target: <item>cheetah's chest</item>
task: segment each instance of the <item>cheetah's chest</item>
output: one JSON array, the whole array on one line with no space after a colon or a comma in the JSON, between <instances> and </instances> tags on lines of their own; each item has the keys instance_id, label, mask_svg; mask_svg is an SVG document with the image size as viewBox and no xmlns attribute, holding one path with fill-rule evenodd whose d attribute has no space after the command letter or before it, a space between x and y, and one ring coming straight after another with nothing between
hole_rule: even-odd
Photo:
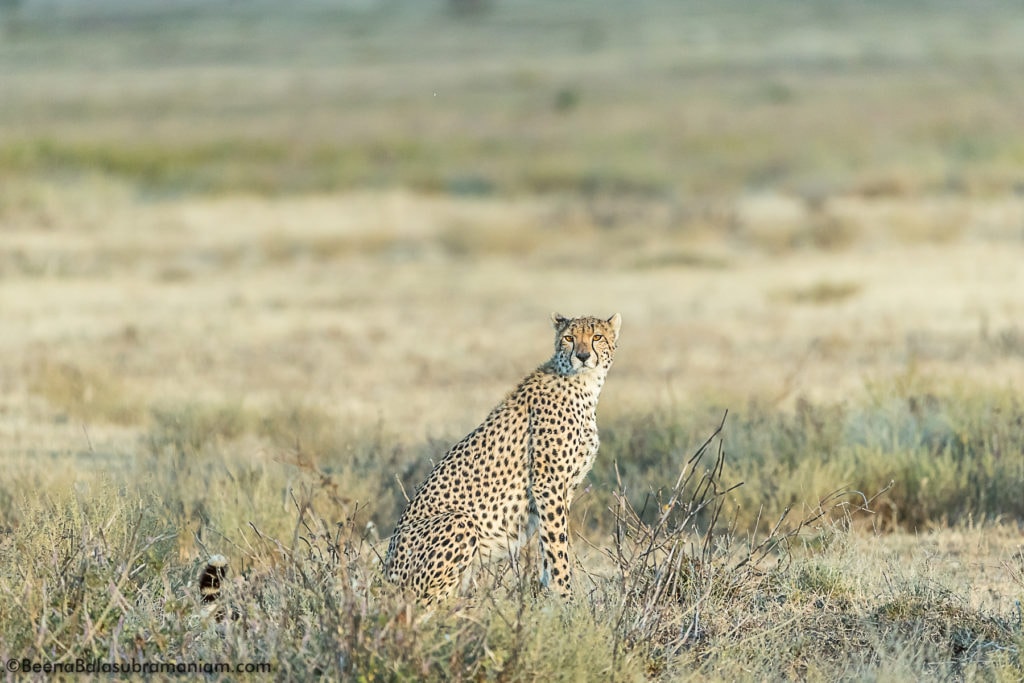
<instances>
[{"instance_id":1,"label":"cheetah's chest","mask_svg":"<svg viewBox=\"0 0 1024 683\"><path fill-rule=\"evenodd\" d=\"M580 431L578 448L574 459L570 462L569 475L569 489L571 490L579 485L592 468L599 446L599 436L595 419L592 417L584 421Z\"/></svg>"}]
</instances>

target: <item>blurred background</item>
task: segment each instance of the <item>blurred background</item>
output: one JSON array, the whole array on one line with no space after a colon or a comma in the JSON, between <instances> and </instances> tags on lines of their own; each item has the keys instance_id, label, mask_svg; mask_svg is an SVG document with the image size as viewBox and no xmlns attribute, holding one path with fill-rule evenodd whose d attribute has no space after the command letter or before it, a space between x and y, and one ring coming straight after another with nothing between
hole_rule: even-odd
<instances>
[{"instance_id":1,"label":"blurred background","mask_svg":"<svg viewBox=\"0 0 1024 683\"><path fill-rule=\"evenodd\" d=\"M601 409L612 416L705 405L738 406L754 399L789 410L803 401L832 403L865 398L880 383L1016 386L1024 368L1024 11L1004 2L762 2L458 0L149 1L3 0L0 4L0 345L4 442L16 453L73 450L100 443L129 450L164 405L212 401L261 413L282 404L311 407L346 425L380 425L401 441L448 440L476 424L509 386L550 354L549 313L623 315L622 347Z\"/></svg>"},{"instance_id":2,"label":"blurred background","mask_svg":"<svg viewBox=\"0 0 1024 683\"><path fill-rule=\"evenodd\" d=\"M682 202L772 189L812 203L836 194L878 196L1020 192L1022 20L1019 8L1001 2L959 3L934 0L852 3L826 0L766 6L755 2L544 3L527 0L302 0L290 4L250 1L4 0L0 8L3 33L3 172L62 178L99 173L154 198L246 192L268 195L396 188L450 196L605 195Z\"/></svg>"}]
</instances>

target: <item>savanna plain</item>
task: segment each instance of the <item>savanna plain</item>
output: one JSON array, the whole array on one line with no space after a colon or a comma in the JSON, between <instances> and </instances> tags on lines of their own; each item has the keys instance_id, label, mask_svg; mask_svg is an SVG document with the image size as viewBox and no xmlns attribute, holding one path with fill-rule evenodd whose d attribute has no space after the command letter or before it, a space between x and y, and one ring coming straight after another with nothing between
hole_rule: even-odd
<instances>
[{"instance_id":1,"label":"savanna plain","mask_svg":"<svg viewBox=\"0 0 1024 683\"><path fill-rule=\"evenodd\" d=\"M0 654L11 680L28 663L269 664L275 677L357 680L957 680L1018 681L1024 678L1024 65L1024 14L1007 2L579 2L154 2L0 1ZM568 607L536 588L535 550L514 562L480 568L470 594L432 612L414 606L381 578L380 559L405 500L437 460L552 350L549 314L623 316L621 342L598 411L603 446L572 508L577 594ZM196 576L213 553L230 560L220 604L200 602Z\"/></svg>"}]
</instances>

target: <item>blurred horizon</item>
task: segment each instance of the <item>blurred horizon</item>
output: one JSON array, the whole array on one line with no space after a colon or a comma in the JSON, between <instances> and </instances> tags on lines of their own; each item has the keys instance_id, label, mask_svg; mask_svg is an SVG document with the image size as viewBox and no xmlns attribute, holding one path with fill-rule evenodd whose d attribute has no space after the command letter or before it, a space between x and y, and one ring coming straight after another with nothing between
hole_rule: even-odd
<instances>
[{"instance_id":1,"label":"blurred horizon","mask_svg":"<svg viewBox=\"0 0 1024 683\"><path fill-rule=\"evenodd\" d=\"M0 5L0 176L62 181L96 174L123 182L151 197L230 193L285 194L399 188L458 196L558 194L652 198L723 197L766 190L813 198L842 193L881 195L1024 193L1024 78L1024 13L998 2L963 3L916 0L894 3L761 3L750 0L724 2L544 3L534 0L475 2L255 2L53 2L10 0Z\"/></svg>"}]
</instances>

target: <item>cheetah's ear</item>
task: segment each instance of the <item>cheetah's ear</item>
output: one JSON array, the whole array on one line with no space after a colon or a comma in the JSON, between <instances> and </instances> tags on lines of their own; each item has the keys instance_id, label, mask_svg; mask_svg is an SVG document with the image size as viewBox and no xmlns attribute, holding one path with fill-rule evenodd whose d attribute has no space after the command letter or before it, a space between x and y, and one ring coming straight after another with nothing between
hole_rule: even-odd
<instances>
[{"instance_id":1,"label":"cheetah's ear","mask_svg":"<svg viewBox=\"0 0 1024 683\"><path fill-rule=\"evenodd\" d=\"M560 329L569 322L569 319L556 312L551 314L551 319L555 328L556 329Z\"/></svg>"},{"instance_id":2,"label":"cheetah's ear","mask_svg":"<svg viewBox=\"0 0 1024 683\"><path fill-rule=\"evenodd\" d=\"M606 321L612 326L613 334L617 342L621 325L621 315L617 312Z\"/></svg>"}]
</instances>

